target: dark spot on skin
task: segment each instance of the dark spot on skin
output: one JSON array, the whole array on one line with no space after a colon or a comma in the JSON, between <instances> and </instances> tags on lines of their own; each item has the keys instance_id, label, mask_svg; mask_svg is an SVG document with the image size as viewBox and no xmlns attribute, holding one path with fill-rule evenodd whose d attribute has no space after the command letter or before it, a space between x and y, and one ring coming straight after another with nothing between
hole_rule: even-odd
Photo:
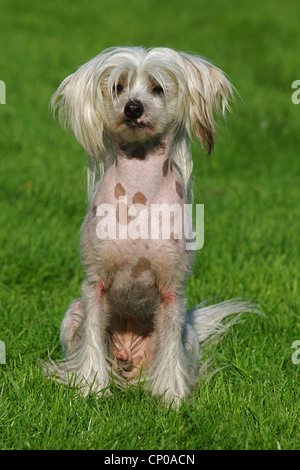
<instances>
[{"instance_id":1,"label":"dark spot on skin","mask_svg":"<svg viewBox=\"0 0 300 470\"><path fill-rule=\"evenodd\" d=\"M138 192L134 194L132 201L133 204L137 204L146 205L147 200L143 193L139 192Z\"/></svg>"},{"instance_id":2,"label":"dark spot on skin","mask_svg":"<svg viewBox=\"0 0 300 470\"><path fill-rule=\"evenodd\" d=\"M114 195L116 199L119 199L120 196L125 196L125 190L121 183L119 183L115 186Z\"/></svg>"},{"instance_id":3,"label":"dark spot on skin","mask_svg":"<svg viewBox=\"0 0 300 470\"><path fill-rule=\"evenodd\" d=\"M121 151L124 152L125 156L128 158L135 158L143 160L145 157L147 152L147 148L145 145L141 144L136 145L136 144L121 143L119 146Z\"/></svg>"},{"instance_id":4,"label":"dark spot on skin","mask_svg":"<svg viewBox=\"0 0 300 470\"><path fill-rule=\"evenodd\" d=\"M146 150L143 146L139 146L132 150L131 154L133 158L142 159L144 159L146 154Z\"/></svg>"},{"instance_id":5,"label":"dark spot on skin","mask_svg":"<svg viewBox=\"0 0 300 470\"><path fill-rule=\"evenodd\" d=\"M176 186L176 191L178 195L182 200L183 197L183 193L182 188L179 182L177 180L175 184Z\"/></svg>"},{"instance_id":6,"label":"dark spot on skin","mask_svg":"<svg viewBox=\"0 0 300 470\"><path fill-rule=\"evenodd\" d=\"M169 161L170 160L166 159L163 164L162 171L163 169L163 176L166 177L168 172L169 162Z\"/></svg>"},{"instance_id":7,"label":"dark spot on skin","mask_svg":"<svg viewBox=\"0 0 300 470\"><path fill-rule=\"evenodd\" d=\"M147 250L149 249L149 245L147 244L144 245L146 251Z\"/></svg>"},{"instance_id":8,"label":"dark spot on skin","mask_svg":"<svg viewBox=\"0 0 300 470\"><path fill-rule=\"evenodd\" d=\"M92 210L92 214L94 218L95 217L97 212L97 206L95 205Z\"/></svg>"},{"instance_id":9,"label":"dark spot on skin","mask_svg":"<svg viewBox=\"0 0 300 470\"><path fill-rule=\"evenodd\" d=\"M132 267L131 272L132 277L137 278L145 271L149 270L151 268L151 264L149 260L146 258L143 257L139 258L137 263L136 265Z\"/></svg>"}]
</instances>

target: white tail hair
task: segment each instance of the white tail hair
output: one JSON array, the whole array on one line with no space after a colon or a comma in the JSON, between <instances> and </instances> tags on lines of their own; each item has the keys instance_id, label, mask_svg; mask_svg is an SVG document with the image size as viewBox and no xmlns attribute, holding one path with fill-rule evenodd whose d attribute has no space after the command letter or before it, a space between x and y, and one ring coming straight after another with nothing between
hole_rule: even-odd
<instances>
[{"instance_id":1,"label":"white tail hair","mask_svg":"<svg viewBox=\"0 0 300 470\"><path fill-rule=\"evenodd\" d=\"M220 337L227 329L239 321L240 317L243 313L249 312L261 314L259 307L255 304L238 298L229 300L212 305L207 305L207 301L202 302L187 312L186 318L185 320L187 324L191 324L197 335L199 343L204 346ZM224 322L225 318L228 320ZM231 316L230 320L227 319Z\"/></svg>"}]
</instances>

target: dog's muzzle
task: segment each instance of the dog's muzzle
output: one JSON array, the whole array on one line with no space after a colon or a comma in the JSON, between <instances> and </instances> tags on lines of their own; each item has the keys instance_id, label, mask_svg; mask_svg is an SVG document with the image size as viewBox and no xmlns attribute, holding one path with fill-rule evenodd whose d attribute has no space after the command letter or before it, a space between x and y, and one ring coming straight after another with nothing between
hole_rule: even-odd
<instances>
[{"instance_id":1,"label":"dog's muzzle","mask_svg":"<svg viewBox=\"0 0 300 470\"><path fill-rule=\"evenodd\" d=\"M130 121L135 121L143 115L144 109L143 104L138 100L132 100L127 102L124 109L124 113L127 119L132 120Z\"/></svg>"}]
</instances>

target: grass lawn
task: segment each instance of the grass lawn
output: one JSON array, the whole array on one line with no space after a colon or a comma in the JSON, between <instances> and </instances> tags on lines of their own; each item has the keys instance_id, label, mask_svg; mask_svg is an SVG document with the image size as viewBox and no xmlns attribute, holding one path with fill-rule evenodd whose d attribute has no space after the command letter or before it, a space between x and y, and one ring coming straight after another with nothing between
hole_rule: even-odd
<instances>
[{"instance_id":1,"label":"grass lawn","mask_svg":"<svg viewBox=\"0 0 300 470\"><path fill-rule=\"evenodd\" d=\"M299 449L299 365L292 362L292 343L300 338L299 264L300 176L300 106L292 103L292 81L300 79L300 57L299 2L291 0L283 2L248 0L241 2L156 0L122 1L50 1L2 0L0 20L0 79L6 83L6 104L0 104L0 337L6 346L6 364L0 364L0 449L181 449ZM127 44L154 46L160 45L197 53L211 60L229 75L240 96L225 125L221 127L214 154L208 158L194 145L194 189L196 202L205 204L205 244L197 255L193 273L186 287L189 307L205 299L243 297L260 304L266 316L244 315L244 321L234 326L210 352L214 358L213 367L220 370L207 382L203 380L178 411L162 407L159 402L141 389L118 391L108 398L78 397L74 391L45 380L37 359L47 359L47 350L55 360L60 358L59 328L63 315L71 300L79 296L82 276L79 253L79 229L86 211L85 155L71 134L65 133L53 121L48 110L49 99L63 78L106 47Z\"/></svg>"}]
</instances>

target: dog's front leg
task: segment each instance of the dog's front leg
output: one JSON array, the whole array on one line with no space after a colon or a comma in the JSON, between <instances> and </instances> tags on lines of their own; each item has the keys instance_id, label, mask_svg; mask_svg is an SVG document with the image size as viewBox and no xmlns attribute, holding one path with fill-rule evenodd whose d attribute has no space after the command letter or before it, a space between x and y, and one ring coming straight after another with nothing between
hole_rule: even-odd
<instances>
[{"instance_id":1,"label":"dog's front leg","mask_svg":"<svg viewBox=\"0 0 300 470\"><path fill-rule=\"evenodd\" d=\"M92 389L98 391L105 389L108 385L110 377L110 369L107 360L107 349L105 337L107 316L107 312L106 303L103 294L103 283L84 280L82 287L82 299L73 302L66 314L61 329L61 337L62 343L66 356L64 363L69 373L75 374L77 382L80 382L82 394L86 395Z\"/></svg>"},{"instance_id":2,"label":"dog's front leg","mask_svg":"<svg viewBox=\"0 0 300 470\"><path fill-rule=\"evenodd\" d=\"M80 346L80 353L82 354L81 369L79 372L85 379L88 388L98 391L108 387L110 376L110 368L106 358L108 358L106 341L107 313L106 303L103 294L103 285L102 281L96 282L84 280L82 287L82 305L84 317L83 334Z\"/></svg>"},{"instance_id":3,"label":"dog's front leg","mask_svg":"<svg viewBox=\"0 0 300 470\"><path fill-rule=\"evenodd\" d=\"M182 341L182 330L184 306L182 298L173 291L168 289L162 289L162 300L158 310L156 321L156 350L154 359L149 376L152 394L161 396L164 401L171 404L176 407L180 404L181 399L188 393L188 369L187 360Z\"/></svg>"}]
</instances>

